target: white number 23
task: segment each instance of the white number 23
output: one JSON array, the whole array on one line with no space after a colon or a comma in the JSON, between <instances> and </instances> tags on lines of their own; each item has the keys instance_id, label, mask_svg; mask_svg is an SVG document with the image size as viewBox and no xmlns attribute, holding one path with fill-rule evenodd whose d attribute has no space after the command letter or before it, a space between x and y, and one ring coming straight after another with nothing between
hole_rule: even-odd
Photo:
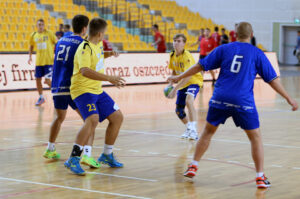
<instances>
[{"instance_id":1,"label":"white number 23","mask_svg":"<svg viewBox=\"0 0 300 199\"><path fill-rule=\"evenodd\" d=\"M235 55L232 62L230 69L231 72L235 73L239 73L242 63L242 62L237 60L237 59L241 59L244 57L240 55Z\"/></svg>"}]
</instances>

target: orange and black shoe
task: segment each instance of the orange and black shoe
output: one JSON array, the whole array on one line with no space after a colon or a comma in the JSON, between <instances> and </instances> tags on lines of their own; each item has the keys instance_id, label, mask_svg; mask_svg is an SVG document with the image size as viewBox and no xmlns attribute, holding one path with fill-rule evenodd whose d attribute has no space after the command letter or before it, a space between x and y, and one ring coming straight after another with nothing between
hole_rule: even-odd
<instances>
[{"instance_id":1,"label":"orange and black shoe","mask_svg":"<svg viewBox=\"0 0 300 199\"><path fill-rule=\"evenodd\" d=\"M256 184L257 188L267 188L271 186L271 183L266 179L268 178L263 175L262 177L257 177L256 180Z\"/></svg>"},{"instance_id":2,"label":"orange and black shoe","mask_svg":"<svg viewBox=\"0 0 300 199\"><path fill-rule=\"evenodd\" d=\"M190 164L189 166L188 164L188 169L187 170L184 174L185 177L193 178L195 176L198 169L196 165L194 165Z\"/></svg>"}]
</instances>

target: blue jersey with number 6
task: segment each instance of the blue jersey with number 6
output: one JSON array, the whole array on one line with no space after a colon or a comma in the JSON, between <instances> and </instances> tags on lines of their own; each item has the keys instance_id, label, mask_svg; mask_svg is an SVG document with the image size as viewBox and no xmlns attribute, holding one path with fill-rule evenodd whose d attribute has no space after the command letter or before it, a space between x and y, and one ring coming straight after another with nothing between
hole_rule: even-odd
<instances>
[{"instance_id":1,"label":"blue jersey with number 6","mask_svg":"<svg viewBox=\"0 0 300 199\"><path fill-rule=\"evenodd\" d=\"M74 61L74 57L77 49L80 44L83 40L84 39L79 36L73 35L70 36L61 38L57 43L55 51L55 56L54 60L53 71L52 82L51 91L57 95L69 95L70 93L71 77L73 73Z\"/></svg>"},{"instance_id":2,"label":"blue jersey with number 6","mask_svg":"<svg viewBox=\"0 0 300 199\"><path fill-rule=\"evenodd\" d=\"M209 103L211 106L222 109L228 109L232 107L247 111L256 110L253 93L254 81L258 73L262 77L265 82L269 82L277 78L277 75L268 59L262 51L248 43L238 42L233 42L233 43L222 45L217 48L204 59L199 60L199 63L205 71L220 68L220 73L214 89L213 95Z\"/></svg>"}]
</instances>

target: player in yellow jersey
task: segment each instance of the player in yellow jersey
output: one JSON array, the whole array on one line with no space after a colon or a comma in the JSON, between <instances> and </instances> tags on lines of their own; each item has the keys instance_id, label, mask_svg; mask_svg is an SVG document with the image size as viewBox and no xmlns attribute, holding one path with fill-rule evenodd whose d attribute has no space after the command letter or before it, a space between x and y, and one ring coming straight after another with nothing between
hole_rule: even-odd
<instances>
[{"instance_id":1,"label":"player in yellow jersey","mask_svg":"<svg viewBox=\"0 0 300 199\"><path fill-rule=\"evenodd\" d=\"M114 157L112 150L120 129L123 120L123 116L119 108L115 103L102 89L101 81L108 81L119 88L124 86L125 80L120 77L114 76L109 76L104 74L104 58L109 55L104 53L102 41L103 40L107 25L106 21L100 18L95 18L90 21L89 27L88 40L83 41L79 46L75 54L73 75L71 79L71 96L78 108L84 120L84 124L83 126L77 135L70 158L63 164L77 175L84 175L85 171L80 167L80 157L83 150L83 146L96 128L99 122L108 119L109 123L106 130L104 150L98 161L107 164L111 167L123 167L123 164L117 161ZM107 52L111 54L112 52Z\"/></svg>"},{"instance_id":2,"label":"player in yellow jersey","mask_svg":"<svg viewBox=\"0 0 300 199\"><path fill-rule=\"evenodd\" d=\"M185 131L181 137L184 138L188 138L194 140L198 139L197 124L197 115L196 110L194 106L194 100L196 97L200 87L202 87L203 83L203 77L201 73L197 73L191 77L186 78L180 81L173 89L169 94L167 98L174 98L177 92L176 109L176 113L179 118L187 127ZM190 52L184 49L187 40L185 34L176 34L173 38L173 43L174 51L170 55L169 68L173 70L173 75L178 75L182 73L195 64L195 61ZM185 110L185 106L187 106L188 112L188 118L186 115Z\"/></svg>"},{"instance_id":3,"label":"player in yellow jersey","mask_svg":"<svg viewBox=\"0 0 300 199\"><path fill-rule=\"evenodd\" d=\"M36 66L35 70L36 84L38 92L40 96L37 102L36 101L36 106L42 105L45 101L45 100L43 96L42 77L45 77L45 82L50 88L51 86L51 81L52 69L54 54L54 47L56 42L56 38L54 34L54 33L45 29L45 24L43 19L39 19L37 22L37 31L32 33L30 37L29 44L30 45L29 50L29 57L28 64L32 64L32 55L34 48L36 51Z\"/></svg>"}]
</instances>

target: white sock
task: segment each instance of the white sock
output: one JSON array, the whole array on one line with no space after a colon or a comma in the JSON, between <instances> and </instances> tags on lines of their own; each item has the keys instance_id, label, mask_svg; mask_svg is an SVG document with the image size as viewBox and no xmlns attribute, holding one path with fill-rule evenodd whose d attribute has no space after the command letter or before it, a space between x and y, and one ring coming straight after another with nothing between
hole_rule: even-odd
<instances>
[{"instance_id":1,"label":"white sock","mask_svg":"<svg viewBox=\"0 0 300 199\"><path fill-rule=\"evenodd\" d=\"M110 145L104 144L104 149L103 153L106 155L107 155L111 154L113 149L113 145Z\"/></svg>"},{"instance_id":2,"label":"white sock","mask_svg":"<svg viewBox=\"0 0 300 199\"><path fill-rule=\"evenodd\" d=\"M186 123L186 128L189 129L191 129L191 123L189 122Z\"/></svg>"},{"instance_id":3,"label":"white sock","mask_svg":"<svg viewBox=\"0 0 300 199\"><path fill-rule=\"evenodd\" d=\"M40 98L44 98L43 93L42 95L41 93Z\"/></svg>"},{"instance_id":4,"label":"white sock","mask_svg":"<svg viewBox=\"0 0 300 199\"><path fill-rule=\"evenodd\" d=\"M86 156L91 157L92 147L93 146L85 145L83 148L84 155L88 155Z\"/></svg>"},{"instance_id":5,"label":"white sock","mask_svg":"<svg viewBox=\"0 0 300 199\"><path fill-rule=\"evenodd\" d=\"M264 173L262 172L258 172L257 174L256 172L256 177L263 177Z\"/></svg>"},{"instance_id":6,"label":"white sock","mask_svg":"<svg viewBox=\"0 0 300 199\"><path fill-rule=\"evenodd\" d=\"M191 164L194 165L198 166L198 161L194 160L192 160Z\"/></svg>"},{"instance_id":7,"label":"white sock","mask_svg":"<svg viewBox=\"0 0 300 199\"><path fill-rule=\"evenodd\" d=\"M190 121L191 127L191 129L195 131L197 131L197 122L196 121L192 121L191 123Z\"/></svg>"},{"instance_id":8,"label":"white sock","mask_svg":"<svg viewBox=\"0 0 300 199\"><path fill-rule=\"evenodd\" d=\"M48 142L48 148L47 149L51 151L54 151L55 147L55 143Z\"/></svg>"},{"instance_id":9,"label":"white sock","mask_svg":"<svg viewBox=\"0 0 300 199\"><path fill-rule=\"evenodd\" d=\"M75 143L74 145L78 146L82 152L83 149L83 146L80 145Z\"/></svg>"}]
</instances>

